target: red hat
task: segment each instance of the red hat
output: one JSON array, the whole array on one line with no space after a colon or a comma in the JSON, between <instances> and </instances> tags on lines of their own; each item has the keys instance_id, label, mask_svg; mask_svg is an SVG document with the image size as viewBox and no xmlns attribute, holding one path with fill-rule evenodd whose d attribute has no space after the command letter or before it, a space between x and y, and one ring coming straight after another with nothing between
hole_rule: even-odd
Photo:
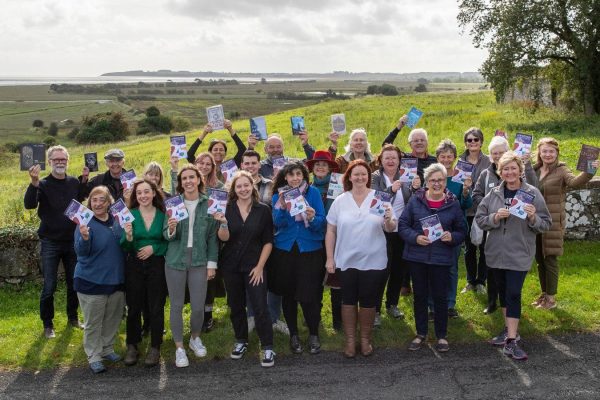
<instances>
[{"instance_id":1,"label":"red hat","mask_svg":"<svg viewBox=\"0 0 600 400\"><path fill-rule=\"evenodd\" d=\"M319 161L323 161L328 164L332 172L339 172L339 165L334 161L330 152L325 150L317 150L314 154L312 159L307 161L305 163L309 171L313 173L313 168L315 163Z\"/></svg>"}]
</instances>

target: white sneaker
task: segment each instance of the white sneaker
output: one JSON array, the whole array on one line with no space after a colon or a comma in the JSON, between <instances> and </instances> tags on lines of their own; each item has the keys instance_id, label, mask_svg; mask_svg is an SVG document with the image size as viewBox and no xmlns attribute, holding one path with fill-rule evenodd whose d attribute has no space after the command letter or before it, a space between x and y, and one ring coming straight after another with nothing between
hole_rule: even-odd
<instances>
[{"instance_id":1,"label":"white sneaker","mask_svg":"<svg viewBox=\"0 0 600 400\"><path fill-rule=\"evenodd\" d=\"M272 350L265 350L261 358L261 366L267 368L274 366L274 360L276 353Z\"/></svg>"},{"instance_id":2,"label":"white sneaker","mask_svg":"<svg viewBox=\"0 0 600 400\"><path fill-rule=\"evenodd\" d=\"M189 361L184 348L177 348L176 353L176 358L175 363L177 368L188 367L189 365Z\"/></svg>"},{"instance_id":3,"label":"white sneaker","mask_svg":"<svg viewBox=\"0 0 600 400\"><path fill-rule=\"evenodd\" d=\"M470 291L472 291L476 290L476 287L473 285L469 283L467 283L467 285L461 290L461 294L464 294Z\"/></svg>"},{"instance_id":4,"label":"white sneaker","mask_svg":"<svg viewBox=\"0 0 600 400\"><path fill-rule=\"evenodd\" d=\"M197 357L205 357L207 353L207 349L206 348L203 344L199 336L194 339L190 339L189 346L190 348L194 353Z\"/></svg>"},{"instance_id":5,"label":"white sneaker","mask_svg":"<svg viewBox=\"0 0 600 400\"><path fill-rule=\"evenodd\" d=\"M289 336L290 334L287 324L284 321L278 320L272 325L274 331L277 331L284 334Z\"/></svg>"},{"instance_id":6,"label":"white sneaker","mask_svg":"<svg viewBox=\"0 0 600 400\"><path fill-rule=\"evenodd\" d=\"M248 333L251 333L255 328L255 321L254 317L248 317L247 321L248 329Z\"/></svg>"}]
</instances>

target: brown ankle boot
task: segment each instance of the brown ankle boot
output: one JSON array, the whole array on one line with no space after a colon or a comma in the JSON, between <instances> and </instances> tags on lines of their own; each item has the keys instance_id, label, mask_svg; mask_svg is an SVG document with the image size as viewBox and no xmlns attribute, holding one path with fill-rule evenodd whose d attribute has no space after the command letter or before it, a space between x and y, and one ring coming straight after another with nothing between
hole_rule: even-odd
<instances>
[{"instance_id":1,"label":"brown ankle boot","mask_svg":"<svg viewBox=\"0 0 600 400\"><path fill-rule=\"evenodd\" d=\"M355 357L356 351L356 341L355 337L356 333L357 311L357 305L342 305L342 319L343 327L345 335L346 342L345 344L344 355L349 358Z\"/></svg>"},{"instance_id":2,"label":"brown ankle boot","mask_svg":"<svg viewBox=\"0 0 600 400\"><path fill-rule=\"evenodd\" d=\"M373 347L371 344L371 336L373 327L373 323L375 318L376 312L376 308L363 308L361 307L358 314L359 316L360 333L361 341L361 352L363 356L370 356L373 352Z\"/></svg>"}]
</instances>

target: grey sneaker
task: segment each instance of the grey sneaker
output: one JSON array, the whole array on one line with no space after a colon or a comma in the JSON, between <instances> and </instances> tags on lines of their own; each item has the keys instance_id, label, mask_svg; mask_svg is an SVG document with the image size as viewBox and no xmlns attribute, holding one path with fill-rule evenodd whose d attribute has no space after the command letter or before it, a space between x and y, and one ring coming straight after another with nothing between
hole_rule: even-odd
<instances>
[{"instance_id":1,"label":"grey sneaker","mask_svg":"<svg viewBox=\"0 0 600 400\"><path fill-rule=\"evenodd\" d=\"M474 291L476 288L475 286L469 283L467 283L467 285L461 290L461 294L464 294L470 291Z\"/></svg>"},{"instance_id":2,"label":"grey sneaker","mask_svg":"<svg viewBox=\"0 0 600 400\"><path fill-rule=\"evenodd\" d=\"M44 335L46 339L56 338L54 337L56 337L54 329L51 327L47 327L45 328L44 329Z\"/></svg>"},{"instance_id":3,"label":"grey sneaker","mask_svg":"<svg viewBox=\"0 0 600 400\"><path fill-rule=\"evenodd\" d=\"M506 343L503 350L503 354L507 355L515 360L523 361L528 359L528 355L524 350L520 348L516 340L511 341Z\"/></svg>"},{"instance_id":4,"label":"grey sneaker","mask_svg":"<svg viewBox=\"0 0 600 400\"><path fill-rule=\"evenodd\" d=\"M505 346L508 338L507 328L505 327L501 333L494 337L490 340L490 343L495 346ZM520 336L521 335L517 334L515 341L520 341Z\"/></svg>"},{"instance_id":5,"label":"grey sneaker","mask_svg":"<svg viewBox=\"0 0 600 400\"><path fill-rule=\"evenodd\" d=\"M381 315L380 313L376 313L373 324L374 327L380 327L382 323L381 320Z\"/></svg>"},{"instance_id":6,"label":"grey sneaker","mask_svg":"<svg viewBox=\"0 0 600 400\"><path fill-rule=\"evenodd\" d=\"M404 317L404 313L398 309L398 307L394 305L394 306L387 307L386 311L388 312L386 313L396 319L403 319Z\"/></svg>"}]
</instances>

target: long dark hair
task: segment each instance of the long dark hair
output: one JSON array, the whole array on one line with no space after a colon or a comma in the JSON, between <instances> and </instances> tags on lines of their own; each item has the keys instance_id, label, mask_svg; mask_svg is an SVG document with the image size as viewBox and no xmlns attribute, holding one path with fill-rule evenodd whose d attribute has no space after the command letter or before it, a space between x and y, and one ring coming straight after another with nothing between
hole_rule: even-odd
<instances>
[{"instance_id":1,"label":"long dark hair","mask_svg":"<svg viewBox=\"0 0 600 400\"><path fill-rule=\"evenodd\" d=\"M279 188L287 185L286 176L290 173L297 169L298 169L302 172L303 178L307 183L310 182L308 169L306 167L301 161L290 161L281 169L275 178L273 186L273 193L277 193Z\"/></svg>"},{"instance_id":2,"label":"long dark hair","mask_svg":"<svg viewBox=\"0 0 600 400\"><path fill-rule=\"evenodd\" d=\"M162 192L154 183L147 179L141 179L134 182L132 189L131 196L129 200L128 205L130 209L139 208L139 202L137 198L136 191L140 184L145 183L149 185L155 195L152 201L152 205L159 210L165 214L164 198Z\"/></svg>"},{"instance_id":3,"label":"long dark hair","mask_svg":"<svg viewBox=\"0 0 600 400\"><path fill-rule=\"evenodd\" d=\"M204 193L204 183L201 174L196 166L192 164L187 164L182 167L177 176L177 185L176 189L179 194L182 194L184 191L182 184L182 180L181 177L183 172L187 170L191 170L195 171L196 174L199 179L198 189L200 193Z\"/></svg>"}]
</instances>

